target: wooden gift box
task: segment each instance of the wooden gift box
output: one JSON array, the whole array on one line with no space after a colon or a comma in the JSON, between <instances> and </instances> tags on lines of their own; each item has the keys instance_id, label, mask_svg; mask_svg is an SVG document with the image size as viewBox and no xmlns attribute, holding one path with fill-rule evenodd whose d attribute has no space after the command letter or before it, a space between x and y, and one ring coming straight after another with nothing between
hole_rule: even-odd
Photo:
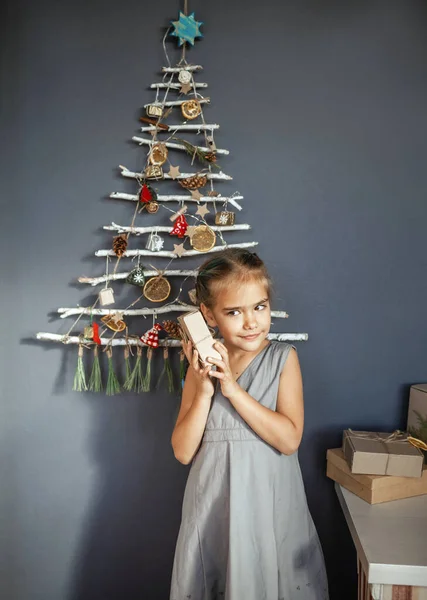
<instances>
[{"instance_id":1,"label":"wooden gift box","mask_svg":"<svg viewBox=\"0 0 427 600\"><path fill-rule=\"evenodd\" d=\"M413 478L383 475L358 475L351 473L343 452L341 448L329 449L327 452L327 476L358 496L370 504L374 504L421 495L427 494L427 466L424 466L422 477L417 477Z\"/></svg>"},{"instance_id":2,"label":"wooden gift box","mask_svg":"<svg viewBox=\"0 0 427 600\"><path fill-rule=\"evenodd\" d=\"M199 310L195 310L178 317L178 321L182 330L184 341L191 340L194 347L198 352L201 363L206 366L206 365L211 364L213 368L215 366L205 360L209 357L221 360L221 356L218 351L213 348L215 341L211 334L202 314Z\"/></svg>"}]
</instances>

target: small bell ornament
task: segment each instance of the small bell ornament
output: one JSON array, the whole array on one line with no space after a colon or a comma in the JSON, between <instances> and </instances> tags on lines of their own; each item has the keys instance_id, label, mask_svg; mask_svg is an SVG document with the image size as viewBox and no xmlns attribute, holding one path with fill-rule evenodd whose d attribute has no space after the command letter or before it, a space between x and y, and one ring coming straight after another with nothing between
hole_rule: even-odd
<instances>
[{"instance_id":1,"label":"small bell ornament","mask_svg":"<svg viewBox=\"0 0 427 600\"><path fill-rule=\"evenodd\" d=\"M137 265L129 274L126 279L126 282L133 285L139 286L143 286L145 282L144 270L144 266Z\"/></svg>"},{"instance_id":2,"label":"small bell ornament","mask_svg":"<svg viewBox=\"0 0 427 600\"><path fill-rule=\"evenodd\" d=\"M159 345L159 340L158 333L162 328L161 324L156 323L153 328L147 331L140 339L142 343L153 348L157 348Z\"/></svg>"},{"instance_id":3,"label":"small bell ornament","mask_svg":"<svg viewBox=\"0 0 427 600\"><path fill-rule=\"evenodd\" d=\"M163 238L156 233L151 232L149 236L147 241L146 248L147 249L154 252L158 252L159 251L163 248L164 242Z\"/></svg>"},{"instance_id":4,"label":"small bell ornament","mask_svg":"<svg viewBox=\"0 0 427 600\"><path fill-rule=\"evenodd\" d=\"M178 238L182 238L184 237L188 227L188 223L184 215L179 215L177 219L175 220L174 225L171 231L170 230L170 235L177 235Z\"/></svg>"}]
</instances>

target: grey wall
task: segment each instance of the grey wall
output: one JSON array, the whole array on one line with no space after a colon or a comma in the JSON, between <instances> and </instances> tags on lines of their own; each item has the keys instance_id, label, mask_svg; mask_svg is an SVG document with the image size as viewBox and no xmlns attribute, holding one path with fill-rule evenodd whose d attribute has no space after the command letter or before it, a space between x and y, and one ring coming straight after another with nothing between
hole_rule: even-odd
<instances>
[{"instance_id":1,"label":"grey wall","mask_svg":"<svg viewBox=\"0 0 427 600\"><path fill-rule=\"evenodd\" d=\"M70 392L76 357L75 349L31 341L36 331L65 332L71 323L56 318L56 307L92 303L95 293L75 284L77 276L101 274L105 265L92 255L112 239L100 227L112 221L130 222L130 205L105 199L112 190L134 190L133 183L120 180L118 164L139 168L143 153L129 141L138 128L139 107L153 97L147 88L164 62L161 39L169 20L177 17L178 2L13 0L2 20L2 152L1 407L1 550L0 597L9 600L69 600L166 599L187 469L174 460L169 441L178 400L164 392L142 397L127 395L112 398ZM425 309L427 298L425 223L427 218L426 7L424 2L245 1L190 2L204 26L205 38L190 56L204 65L212 101L208 117L222 126L216 139L233 153L222 165L234 176L233 187L246 195L241 220L252 223L253 234L276 282L276 307L289 310L288 331L308 331L311 340L298 346L305 380L306 426L300 456L310 506L323 542L333 598L355 598L355 554L330 481L325 478L325 449L338 446L345 426L389 430L404 426L409 384L427 380ZM167 44L171 57L178 57L174 42Z\"/></svg>"}]
</instances>

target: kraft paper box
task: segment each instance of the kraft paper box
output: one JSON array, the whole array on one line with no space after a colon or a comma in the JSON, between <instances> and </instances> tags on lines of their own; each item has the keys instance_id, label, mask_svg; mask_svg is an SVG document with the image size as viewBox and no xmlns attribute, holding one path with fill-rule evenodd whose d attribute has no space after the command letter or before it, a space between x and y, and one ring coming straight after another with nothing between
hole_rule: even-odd
<instances>
[{"instance_id":1,"label":"kraft paper box","mask_svg":"<svg viewBox=\"0 0 427 600\"><path fill-rule=\"evenodd\" d=\"M406 434L396 432L393 434L378 432L355 431L348 429L343 431L343 451L351 472L355 474L388 475L407 477L421 477L424 459L422 452L407 441Z\"/></svg>"},{"instance_id":2,"label":"kraft paper box","mask_svg":"<svg viewBox=\"0 0 427 600\"><path fill-rule=\"evenodd\" d=\"M351 472L341 448L336 449L329 449L327 452L327 477L338 483L370 504L375 504L427 494L427 466L425 464L422 477L411 478L382 475L356 475Z\"/></svg>"},{"instance_id":3,"label":"kraft paper box","mask_svg":"<svg viewBox=\"0 0 427 600\"><path fill-rule=\"evenodd\" d=\"M205 365L209 364L206 359L209 357L216 358L221 360L221 355L213 348L214 340L210 332L202 314L198 309L178 317L178 321L183 332L184 339L186 338L190 340L197 351L198 351L201 362Z\"/></svg>"},{"instance_id":4,"label":"kraft paper box","mask_svg":"<svg viewBox=\"0 0 427 600\"><path fill-rule=\"evenodd\" d=\"M410 389L407 428L408 432L414 437L419 439L426 443L427 443L427 384L419 384L415 385L412 385ZM427 454L425 454L426 460L427 463Z\"/></svg>"}]
</instances>

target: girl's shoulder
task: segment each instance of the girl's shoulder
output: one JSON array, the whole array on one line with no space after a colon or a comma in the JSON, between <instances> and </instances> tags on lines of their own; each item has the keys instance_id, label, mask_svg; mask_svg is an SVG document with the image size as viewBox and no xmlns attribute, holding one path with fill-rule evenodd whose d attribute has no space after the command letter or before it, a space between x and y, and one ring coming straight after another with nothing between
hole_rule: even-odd
<instances>
[{"instance_id":1,"label":"girl's shoulder","mask_svg":"<svg viewBox=\"0 0 427 600\"><path fill-rule=\"evenodd\" d=\"M265 368L274 376L272 377L280 376L292 348L296 351L295 346L286 342L282 342L275 340L271 340L267 347L265 355L266 360L264 362Z\"/></svg>"},{"instance_id":2,"label":"girl's shoulder","mask_svg":"<svg viewBox=\"0 0 427 600\"><path fill-rule=\"evenodd\" d=\"M285 357L285 360L293 348L296 352L296 347L289 343L275 340L271 340L268 347L269 347L271 353L281 358Z\"/></svg>"}]
</instances>

